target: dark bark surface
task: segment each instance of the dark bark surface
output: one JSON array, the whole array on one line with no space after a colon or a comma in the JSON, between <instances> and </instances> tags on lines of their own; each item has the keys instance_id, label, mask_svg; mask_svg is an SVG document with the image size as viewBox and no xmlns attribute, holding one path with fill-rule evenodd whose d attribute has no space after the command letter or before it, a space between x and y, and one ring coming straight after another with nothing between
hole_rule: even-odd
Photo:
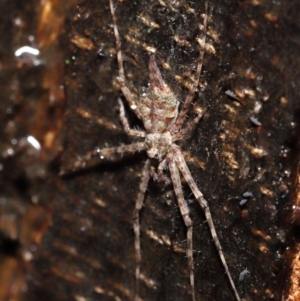
<instances>
[{"instance_id":1,"label":"dark bark surface","mask_svg":"<svg viewBox=\"0 0 300 301\"><path fill-rule=\"evenodd\" d=\"M15 271L26 277L27 292L23 300L132 300L134 289L134 238L132 226L132 213L139 185L145 154L126 156L113 161L95 162L86 170L63 178L57 176L59 165L67 165L96 147L110 147L133 142L121 127L118 115L117 97L122 97L116 79L118 72L112 22L107 0L70 3L64 7L52 1L52 12L61 10L51 24L65 20L61 28L51 30L58 33L59 49L42 48L45 70L34 65L15 63L14 50L25 43L16 31L5 32L16 18L9 15L0 23L7 47L1 47L2 80L1 101L2 142L1 201L4 216L8 216L10 208L28 208L22 211L21 228L27 228L36 216L42 216L23 239L19 236L12 240L18 242L16 259L26 267ZM290 215L299 151L299 88L300 84L299 39L299 4L295 1L209 1L208 37L200 88L194 100L195 106L210 108L192 133L180 143L193 176L209 204L226 259L240 295L244 300L281 300L283 292L288 286L288 259L282 261L286 248L292 246L297 239L291 225ZM196 39L201 33L203 1L165 1L166 6L159 5L159 1L115 1L118 26L121 36L128 85L136 95L148 84L148 63L150 51L155 49L156 57L164 78L181 101L186 96L198 58L199 46ZM140 287L142 300L191 300L187 259L185 254L186 230L179 211L172 187L150 181L144 207L141 214L142 279ZM194 227L194 250L196 292L197 300L234 300L233 293L211 238L202 210L194 200L188 187L184 183L184 193L189 205ZM27 6L10 5L10 11L21 16L27 26L21 33L39 37L39 42L51 40L51 35L44 30L34 12ZM28 148L21 149L18 156L7 156L13 137L18 141L30 134L42 142L42 155L36 159L28 160ZM58 94L56 100L51 103L51 87L62 85L63 65L66 100ZM132 127L143 127L127 106L126 112ZM12 84L18 85L19 103L10 98ZM13 235L2 227L3 244ZM246 191L252 195L244 205L240 205ZM24 250L30 250L32 261L24 260ZM50 131L55 137L50 144L45 142ZM8 262L8 254L2 251L3 265ZM250 272L240 281L239 276L246 268ZM255 117L262 125L256 126L248 117ZM11 293L7 284L5 300L10 300ZM51 225L45 230L47 223L45 216L51 216ZM39 210L34 202L33 195L39 198ZM9 125L12 119L15 130L8 131ZM30 248L32 241L38 250L33 252ZM25 181L27 189L19 191ZM191 107L190 118L195 115Z\"/></svg>"}]
</instances>

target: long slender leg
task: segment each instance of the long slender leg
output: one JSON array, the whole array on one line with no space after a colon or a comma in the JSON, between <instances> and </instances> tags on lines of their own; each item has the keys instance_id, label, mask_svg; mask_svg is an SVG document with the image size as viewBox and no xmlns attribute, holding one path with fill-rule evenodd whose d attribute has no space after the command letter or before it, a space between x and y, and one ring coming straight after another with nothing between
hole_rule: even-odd
<instances>
[{"instance_id":1,"label":"long slender leg","mask_svg":"<svg viewBox=\"0 0 300 301\"><path fill-rule=\"evenodd\" d=\"M135 238L135 251L136 259L135 278L136 284L134 301L139 301L139 287L140 269L141 259L140 236L140 228L139 215L140 211L142 208L148 183L150 176L150 159L147 159L144 166L142 173L142 176L139 188L139 192L136 199L135 208L133 212L133 223Z\"/></svg>"},{"instance_id":2,"label":"long slender leg","mask_svg":"<svg viewBox=\"0 0 300 301\"><path fill-rule=\"evenodd\" d=\"M115 154L132 153L141 151L145 149L145 145L144 142L137 142L139 143L134 143L129 145L125 145L117 147L107 148L102 149L98 148L95 149L87 154L76 161L71 165L61 169L59 173L60 177L67 174L72 173L85 168L88 162L89 161L94 157L98 157L101 159L111 156Z\"/></svg>"},{"instance_id":3,"label":"long slender leg","mask_svg":"<svg viewBox=\"0 0 300 301\"><path fill-rule=\"evenodd\" d=\"M189 210L187 205L184 199L182 189L180 177L178 169L174 160L170 157L169 167L172 180L180 211L187 229L187 253L190 276L192 300L195 301L195 296L194 273L193 250L192 226L192 222L189 216Z\"/></svg>"},{"instance_id":4,"label":"long slender leg","mask_svg":"<svg viewBox=\"0 0 300 301\"><path fill-rule=\"evenodd\" d=\"M201 41L201 48L199 55L199 59L195 76L195 79L193 85L188 94L181 108L181 110L174 125L172 127L171 131L172 133L176 133L180 128L184 122L186 118L186 114L193 99L197 88L198 86L202 68L205 49L206 39L207 21L208 5L206 1L205 6L205 10L204 23L203 21L204 26L203 30L204 34L204 36Z\"/></svg>"},{"instance_id":5,"label":"long slender leg","mask_svg":"<svg viewBox=\"0 0 300 301\"><path fill-rule=\"evenodd\" d=\"M170 147L177 165L182 174L192 191L203 210L209 226L212 237L220 258L224 267L229 280L237 300L240 301L240 298L228 268L221 246L220 242L217 235L209 207L206 200L204 199L203 195L198 188L190 172L182 154L180 148L174 144Z\"/></svg>"},{"instance_id":6,"label":"long slender leg","mask_svg":"<svg viewBox=\"0 0 300 301\"><path fill-rule=\"evenodd\" d=\"M192 121L187 124L185 128L178 132L179 133L174 134L173 139L172 138L173 142L174 142L181 139L189 132L193 129L198 122L203 116L206 113L207 109L206 107L205 109L200 112Z\"/></svg>"},{"instance_id":7,"label":"long slender leg","mask_svg":"<svg viewBox=\"0 0 300 301\"><path fill-rule=\"evenodd\" d=\"M124 129L128 135L138 137L145 137L146 135L146 133L142 131L136 130L131 129L129 125L128 121L125 115L125 111L123 103L121 99L119 97L118 100L120 107L120 119L124 128Z\"/></svg>"},{"instance_id":8,"label":"long slender leg","mask_svg":"<svg viewBox=\"0 0 300 301\"><path fill-rule=\"evenodd\" d=\"M125 84L125 74L124 70L123 61L121 50L121 43L120 36L118 31L115 12L114 13L113 1L109 0L111 13L113 21L114 34L115 36L116 42L117 58L119 69L119 75L118 80L121 86L121 89L123 94L128 102L128 103L130 107L140 119L140 115L137 108L136 102L135 102L131 92Z\"/></svg>"}]
</instances>

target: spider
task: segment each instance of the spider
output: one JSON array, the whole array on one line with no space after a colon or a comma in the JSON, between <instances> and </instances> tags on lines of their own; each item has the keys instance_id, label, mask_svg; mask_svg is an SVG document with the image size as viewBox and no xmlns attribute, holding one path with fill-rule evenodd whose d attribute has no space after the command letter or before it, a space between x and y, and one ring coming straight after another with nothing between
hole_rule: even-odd
<instances>
[{"instance_id":1,"label":"spider","mask_svg":"<svg viewBox=\"0 0 300 301\"><path fill-rule=\"evenodd\" d=\"M131 109L143 123L145 131L130 128L122 100L118 99L120 110L120 120L127 134L134 137L143 138L143 141L122 146L102 149L97 148L72 164L72 165L60 171L60 175L62 175L79 170L85 167L88 161L94 157L107 158L114 154L132 153L146 151L148 158L145 163L133 214L133 225L135 240L134 244L136 257L135 277L136 283L134 300L139 301L139 286L141 259L140 234L140 224L139 217L143 204L147 187L151 176L167 182L164 172L168 168L180 211L187 230L187 253L192 300L196 300L195 291L193 250L193 229L192 222L189 216L189 210L184 198L181 182L180 172L203 210L215 245L237 300L241 301L228 268L216 231L208 204L192 177L180 148L175 142L184 138L186 134L193 130L206 111L205 109L198 113L194 119L186 124L185 128L181 128L186 119L186 114L195 95L199 82L203 62L206 39L207 17L208 3L204 4L206 11L204 18L204 36L200 43L203 50L199 52L199 57L194 82L179 111L179 102L167 84L163 80L154 55L149 56L149 71L150 87L136 100L125 83L125 74L122 57L120 36L118 30L116 17L113 5L113 0L109 0L110 7L113 23L113 28L116 42L117 58L119 70L118 80L123 94ZM157 174L152 172L155 160L157 165Z\"/></svg>"}]
</instances>

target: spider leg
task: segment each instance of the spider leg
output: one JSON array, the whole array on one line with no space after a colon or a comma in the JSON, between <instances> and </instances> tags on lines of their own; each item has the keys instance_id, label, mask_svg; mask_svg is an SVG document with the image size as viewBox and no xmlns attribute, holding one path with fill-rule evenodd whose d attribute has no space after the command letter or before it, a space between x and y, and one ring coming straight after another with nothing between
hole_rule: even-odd
<instances>
[{"instance_id":1,"label":"spider leg","mask_svg":"<svg viewBox=\"0 0 300 301\"><path fill-rule=\"evenodd\" d=\"M179 207L182 217L187 228L187 253L190 276L192 300L195 301L195 295L194 274L193 250L192 227L192 222L189 216L189 210L187 205L184 199L179 172L179 171L173 158L172 159L170 155L169 160L169 166L171 177L173 184Z\"/></svg>"},{"instance_id":2,"label":"spider leg","mask_svg":"<svg viewBox=\"0 0 300 301\"><path fill-rule=\"evenodd\" d=\"M116 42L117 58L119 69L119 75L118 80L120 84L121 88L121 90L126 99L127 100L130 107L140 119L140 115L135 101L132 95L132 94L128 88L125 84L125 73L123 64L123 60L121 50L121 43L120 36L118 31L116 17L113 5L113 0L109 0L111 13L113 21L113 25L115 38Z\"/></svg>"},{"instance_id":3,"label":"spider leg","mask_svg":"<svg viewBox=\"0 0 300 301\"><path fill-rule=\"evenodd\" d=\"M202 68L205 49L206 39L207 21L208 5L206 1L205 5L204 26L203 30L204 34L204 35L200 42L199 43L202 49L200 50L196 73L195 75L195 79L193 85L188 94L182 106L175 123L172 127L171 132L174 133L178 132L180 128L184 122L186 118L186 114L193 99L195 95L196 90L198 86L200 78Z\"/></svg>"},{"instance_id":4,"label":"spider leg","mask_svg":"<svg viewBox=\"0 0 300 301\"><path fill-rule=\"evenodd\" d=\"M139 192L135 203L135 208L133 212L133 223L135 238L135 251L136 259L135 278L136 284L134 301L139 301L139 284L140 272L141 258L140 235L140 228L139 215L140 211L142 208L145 196L146 191L148 184L150 176L150 159L147 159L144 166L142 173L142 176L139 188Z\"/></svg>"},{"instance_id":5,"label":"spider leg","mask_svg":"<svg viewBox=\"0 0 300 301\"><path fill-rule=\"evenodd\" d=\"M200 112L192 121L187 124L185 128L178 132L174 134L172 138L173 142L181 139L189 132L193 130L195 126L198 122L203 116L206 113L207 109L206 107L205 109Z\"/></svg>"},{"instance_id":6,"label":"spider leg","mask_svg":"<svg viewBox=\"0 0 300 301\"><path fill-rule=\"evenodd\" d=\"M196 198L203 210L208 223L209 227L212 237L220 258L224 267L229 280L237 300L240 301L240 298L228 268L221 246L220 242L217 235L209 207L206 200L204 199L203 195L198 188L190 172L183 156L180 149L176 144L172 144L171 148L171 152L172 152L177 165L182 174L189 186Z\"/></svg>"},{"instance_id":7,"label":"spider leg","mask_svg":"<svg viewBox=\"0 0 300 301\"><path fill-rule=\"evenodd\" d=\"M120 119L122 123L124 129L128 135L138 137L144 137L146 136L145 132L137 130L134 130L130 128L128 121L125 115L125 111L123 103L121 99L119 97L118 100L120 107Z\"/></svg>"},{"instance_id":8,"label":"spider leg","mask_svg":"<svg viewBox=\"0 0 300 301\"><path fill-rule=\"evenodd\" d=\"M59 173L59 176L61 176L75 172L85 168L90 160L95 157L100 157L98 158L103 159L111 156L115 154L132 153L144 150L146 145L142 142L137 142L139 143L135 143L127 145L119 146L120 147L105 148L101 149L97 147L93 151L89 152L71 165L61 169Z\"/></svg>"}]
</instances>

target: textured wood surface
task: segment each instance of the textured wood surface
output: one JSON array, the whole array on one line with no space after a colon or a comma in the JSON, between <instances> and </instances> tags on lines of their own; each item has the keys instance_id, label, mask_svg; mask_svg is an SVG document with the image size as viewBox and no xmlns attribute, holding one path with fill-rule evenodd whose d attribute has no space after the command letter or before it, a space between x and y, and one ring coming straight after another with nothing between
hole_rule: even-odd
<instances>
[{"instance_id":1,"label":"textured wood surface","mask_svg":"<svg viewBox=\"0 0 300 301\"><path fill-rule=\"evenodd\" d=\"M27 287L23 300L131 300L134 287L134 239L132 227L132 212L145 156L140 154L97 165L96 160L89 169L67 178L58 178L59 164L67 164L97 146L114 146L131 142L119 123L117 97L121 95L116 79L118 73L112 24L107 0L70 2L64 5L51 1L45 1L51 8L20 4L16 1L4 1L0 10L8 13L0 20L2 44L0 48L1 70L1 185L1 263L12 280L2 287L3 300L13 300L13 287ZM285 249L294 245L299 237L292 225L290 214L299 154L299 50L299 4L295 1L209 1L208 43L199 92L194 102L197 107L211 107L194 131L181 145L195 180L209 203L224 253L240 294L246 300L280 299L288 286L288 267L291 256L285 256ZM204 5L202 1L166 1L164 7L157 1L115 1L128 81L136 95L148 82L148 62L151 51L156 50L156 57L164 78L180 99L186 95L198 57L197 37ZM172 187L151 182L141 218L142 273L141 294L143 300L189 300L188 266L185 251L185 228L178 209ZM190 207L194 228L194 246L196 294L199 300L234 300L234 296L214 246L201 209L185 187L184 192ZM9 156L12 138L18 141L30 135L41 141L42 155L37 158L26 149L21 149L17 156ZM36 66L33 59L22 59L14 57L14 51L28 42L28 36L34 36L37 43L30 43L41 50L41 63ZM9 226L6 220L12 210L17 226ZM245 192L253 193L244 206L239 205ZM126 108L132 126L142 126ZM26 235L13 236L15 229L29 229ZM239 276L246 268L250 272L239 282ZM257 127L248 117L255 117L262 125ZM63 73L66 100L61 92ZM18 16L23 21L22 26L16 26ZM12 249L8 242L17 242Z\"/></svg>"}]
</instances>

